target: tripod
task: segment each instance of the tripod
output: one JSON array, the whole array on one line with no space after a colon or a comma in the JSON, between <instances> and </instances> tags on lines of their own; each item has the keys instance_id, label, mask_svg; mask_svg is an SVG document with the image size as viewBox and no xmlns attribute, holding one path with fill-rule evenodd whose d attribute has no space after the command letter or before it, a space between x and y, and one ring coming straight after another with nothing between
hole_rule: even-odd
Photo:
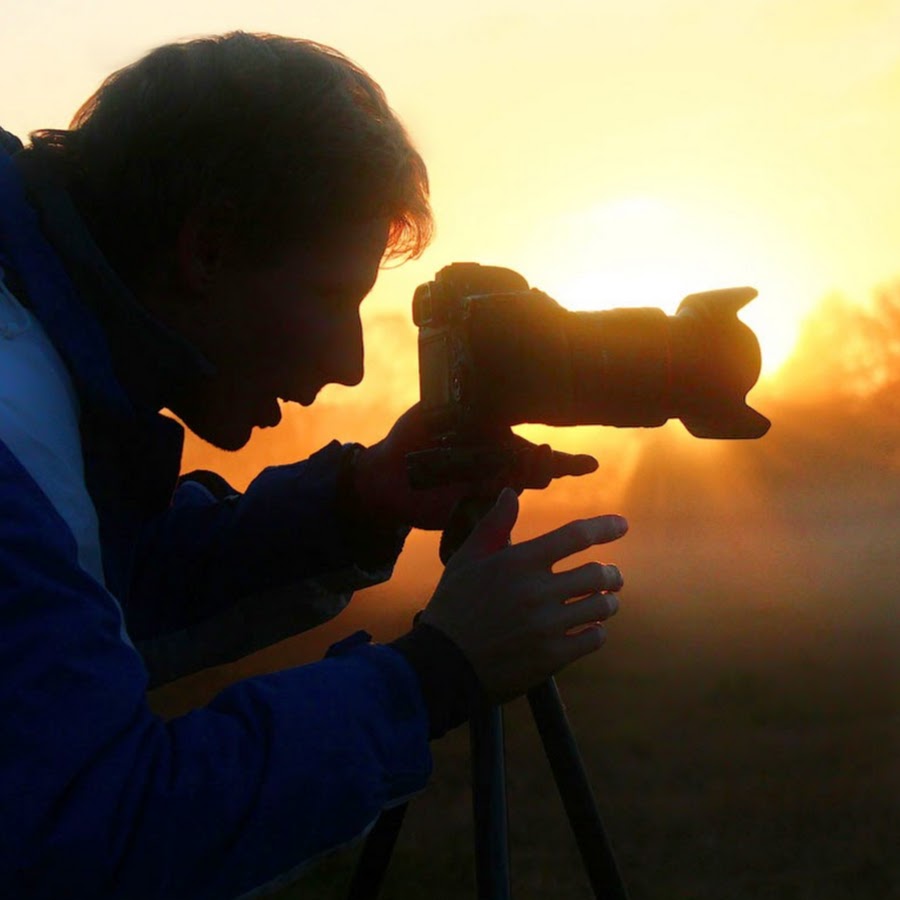
<instances>
[{"instance_id":1,"label":"tripod","mask_svg":"<svg viewBox=\"0 0 900 900\"><path fill-rule=\"evenodd\" d=\"M555 682L552 677L527 693L528 702L580 853L594 896L600 900L627 900L627 894L593 796L588 778ZM477 893L479 900L507 900L511 898L502 707L485 705L470 718L470 739ZM387 868L406 810L406 803L383 812L366 840L350 885L348 900L375 900L379 894ZM441 544L441 558L445 565L476 523L492 504L490 500L476 499L462 512L463 519L445 531Z\"/></svg>"}]
</instances>

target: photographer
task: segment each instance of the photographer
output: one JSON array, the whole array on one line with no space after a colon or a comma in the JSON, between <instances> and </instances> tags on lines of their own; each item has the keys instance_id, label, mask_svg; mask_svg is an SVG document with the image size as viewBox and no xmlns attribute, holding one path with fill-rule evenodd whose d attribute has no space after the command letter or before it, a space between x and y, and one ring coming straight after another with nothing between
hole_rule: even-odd
<instances>
[{"instance_id":1,"label":"photographer","mask_svg":"<svg viewBox=\"0 0 900 900\"><path fill-rule=\"evenodd\" d=\"M376 84L336 51L309 42L238 33L163 47L110 77L77 114L70 131L37 131L29 148L0 131L0 611L3 735L0 745L0 893L7 897L213 898L245 895L363 833L383 808L423 789L430 775L429 741L466 720L478 697L512 698L600 645L622 580L615 567L591 564L554 575L550 567L576 552L621 537L626 525L615 515L583 520L521 544L506 546L517 515L516 491L506 489L450 563L414 629L387 647L357 635L335 646L322 662L238 682L201 710L165 723L146 706L147 688L242 656L335 616L355 590L388 578L410 528L442 529L465 486L414 492L407 486L405 456L425 443L425 431L416 407L403 415L384 440L369 448L332 443L300 464L266 469L240 496L210 472L179 478L183 429L159 410L170 409L197 435L220 448L239 450L255 428L278 424L280 399L310 405L325 383L358 384L364 373L359 309L384 259L420 254L432 232L425 168ZM515 487L593 471L593 459L546 451Z\"/></svg>"}]
</instances>

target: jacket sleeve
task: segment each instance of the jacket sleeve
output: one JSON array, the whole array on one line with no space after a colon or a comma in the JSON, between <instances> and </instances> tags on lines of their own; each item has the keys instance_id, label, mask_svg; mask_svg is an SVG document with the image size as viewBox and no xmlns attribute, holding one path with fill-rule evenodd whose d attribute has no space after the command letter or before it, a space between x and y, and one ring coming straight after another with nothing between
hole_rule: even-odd
<instances>
[{"instance_id":1,"label":"jacket sleeve","mask_svg":"<svg viewBox=\"0 0 900 900\"><path fill-rule=\"evenodd\" d=\"M413 670L398 651L365 642L344 648L319 663L247 680L224 690L209 706L167 723L154 716L145 702L146 672L123 630L121 613L114 598L80 565L73 533L15 457L0 442L0 645L2 730L0 758L0 895L21 898L124 898L128 900L238 897L365 831L380 810L423 788L430 772L427 715Z\"/></svg>"},{"instance_id":2,"label":"jacket sleeve","mask_svg":"<svg viewBox=\"0 0 900 900\"><path fill-rule=\"evenodd\" d=\"M129 629L147 663L153 686L210 666L232 661L332 618L345 607L354 591L389 579L409 529L349 534L339 507L339 480L347 449L335 441L308 459L296 464L266 468L242 495L226 489L218 498L205 485L189 479L181 484L168 511L147 525L140 545L131 590L124 604Z\"/></svg>"}]
</instances>

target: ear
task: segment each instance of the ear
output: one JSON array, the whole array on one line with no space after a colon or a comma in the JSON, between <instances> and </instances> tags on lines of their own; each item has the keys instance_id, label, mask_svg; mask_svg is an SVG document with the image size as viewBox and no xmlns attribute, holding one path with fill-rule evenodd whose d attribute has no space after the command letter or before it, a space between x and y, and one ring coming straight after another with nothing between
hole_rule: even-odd
<instances>
[{"instance_id":1,"label":"ear","mask_svg":"<svg viewBox=\"0 0 900 900\"><path fill-rule=\"evenodd\" d=\"M234 207L231 203L201 204L191 210L183 220L176 239L175 256L177 277L180 284L191 294L205 294L219 277L230 259L236 216Z\"/></svg>"}]
</instances>

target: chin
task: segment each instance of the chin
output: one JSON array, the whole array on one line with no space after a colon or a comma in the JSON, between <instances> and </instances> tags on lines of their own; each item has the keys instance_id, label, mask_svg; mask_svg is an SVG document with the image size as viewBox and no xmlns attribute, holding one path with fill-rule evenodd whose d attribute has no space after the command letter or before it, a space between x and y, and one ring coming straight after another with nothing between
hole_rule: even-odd
<instances>
[{"instance_id":1,"label":"chin","mask_svg":"<svg viewBox=\"0 0 900 900\"><path fill-rule=\"evenodd\" d=\"M200 436L218 449L225 451L234 452L240 450L249 442L250 433L240 436L222 436L208 437Z\"/></svg>"},{"instance_id":2,"label":"chin","mask_svg":"<svg viewBox=\"0 0 900 900\"><path fill-rule=\"evenodd\" d=\"M221 450L236 451L244 447L249 441L256 422L253 409L235 392L220 390L215 393L208 391L185 394L173 400L168 407L190 431L202 440Z\"/></svg>"},{"instance_id":3,"label":"chin","mask_svg":"<svg viewBox=\"0 0 900 900\"><path fill-rule=\"evenodd\" d=\"M226 422L192 421L185 418L185 424L197 437L221 450L232 452L242 449L248 442L252 433L252 426L247 426L233 419Z\"/></svg>"}]
</instances>

